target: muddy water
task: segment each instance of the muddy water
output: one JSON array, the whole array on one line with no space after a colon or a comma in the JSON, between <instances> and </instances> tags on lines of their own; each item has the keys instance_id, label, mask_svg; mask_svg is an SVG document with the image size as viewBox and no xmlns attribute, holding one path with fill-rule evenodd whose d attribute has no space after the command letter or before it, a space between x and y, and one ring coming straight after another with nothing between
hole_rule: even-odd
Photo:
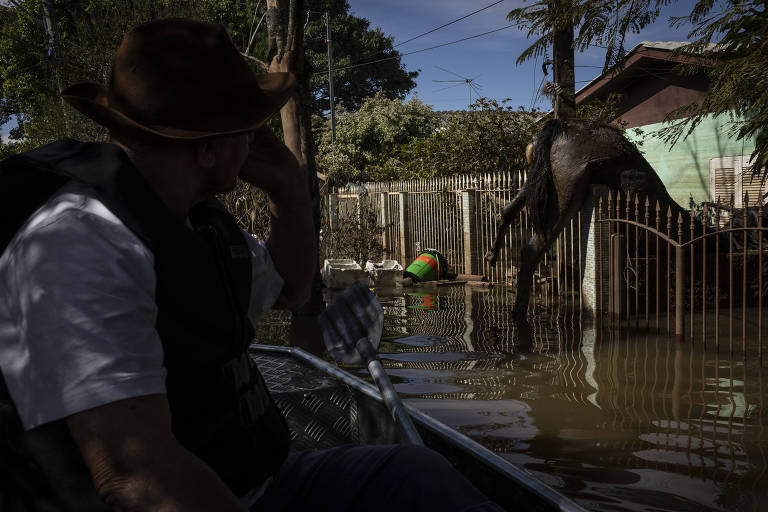
<instances>
[{"instance_id":1,"label":"muddy water","mask_svg":"<svg viewBox=\"0 0 768 512\"><path fill-rule=\"evenodd\" d=\"M499 453L592 510L768 510L768 440L766 410L768 374L754 363L754 358L729 357L726 351L702 350L700 340L692 346L636 327L616 329L584 322L564 307L556 313L537 313L528 325L511 322L511 297L504 288L484 289L458 285L431 289L396 290L378 293L386 312L385 330L380 351L398 392L410 403ZM747 335L748 349L752 351L755 336Z\"/></svg>"}]
</instances>

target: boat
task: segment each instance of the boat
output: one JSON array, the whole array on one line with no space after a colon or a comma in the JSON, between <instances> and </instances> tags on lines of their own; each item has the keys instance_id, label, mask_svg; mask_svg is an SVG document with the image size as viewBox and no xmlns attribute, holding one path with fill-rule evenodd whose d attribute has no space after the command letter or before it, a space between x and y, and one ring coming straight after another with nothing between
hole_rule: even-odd
<instances>
[{"instance_id":1,"label":"boat","mask_svg":"<svg viewBox=\"0 0 768 512\"><path fill-rule=\"evenodd\" d=\"M347 444L391 444L403 441L384 404L378 389L332 363L315 356L300 348L255 344L250 347L251 357L259 369L275 401L285 416L291 431L293 450L324 449ZM426 446L442 454L483 493L505 509L518 511L529 510L542 511L585 512L584 508L483 446L414 407L405 404Z\"/></svg>"}]
</instances>

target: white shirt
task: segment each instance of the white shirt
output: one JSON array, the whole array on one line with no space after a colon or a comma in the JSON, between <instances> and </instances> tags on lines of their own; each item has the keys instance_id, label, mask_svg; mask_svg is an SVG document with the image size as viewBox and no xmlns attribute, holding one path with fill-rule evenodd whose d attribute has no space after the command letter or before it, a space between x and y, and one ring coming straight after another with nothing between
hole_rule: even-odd
<instances>
[{"instance_id":1,"label":"white shirt","mask_svg":"<svg viewBox=\"0 0 768 512\"><path fill-rule=\"evenodd\" d=\"M155 327L156 315L154 257L148 249L99 199L89 186L70 182L53 195L18 231L0 258L0 368L26 430L81 411L123 399L165 392L165 373L161 341ZM249 318L254 324L272 307L283 286L264 243L246 235L252 253L253 273Z\"/></svg>"}]
</instances>

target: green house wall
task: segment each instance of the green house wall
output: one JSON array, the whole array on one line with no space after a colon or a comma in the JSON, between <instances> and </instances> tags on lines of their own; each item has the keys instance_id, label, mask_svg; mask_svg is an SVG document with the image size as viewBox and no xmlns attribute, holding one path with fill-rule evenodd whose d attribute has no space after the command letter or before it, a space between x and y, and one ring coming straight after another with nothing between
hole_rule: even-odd
<instances>
[{"instance_id":1,"label":"green house wall","mask_svg":"<svg viewBox=\"0 0 768 512\"><path fill-rule=\"evenodd\" d=\"M646 159L656 171L665 185L671 197L683 207L689 207L689 196L698 202L709 200L709 170L710 160L714 158L743 155L748 157L754 149L753 139L738 140L728 137L730 127L728 114L724 114L717 117L709 117L702 121L685 140L679 140L672 148L654 133L664 127L664 123L656 123L638 127L644 133L638 137L631 128L624 134L633 142L643 141L640 149Z\"/></svg>"}]
</instances>

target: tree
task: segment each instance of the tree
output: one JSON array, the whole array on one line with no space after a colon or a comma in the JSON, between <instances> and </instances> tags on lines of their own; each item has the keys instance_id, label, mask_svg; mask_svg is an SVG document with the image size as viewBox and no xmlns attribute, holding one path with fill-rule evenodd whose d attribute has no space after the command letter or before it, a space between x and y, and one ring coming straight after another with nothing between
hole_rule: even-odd
<instances>
[{"instance_id":1,"label":"tree","mask_svg":"<svg viewBox=\"0 0 768 512\"><path fill-rule=\"evenodd\" d=\"M689 73L705 72L710 80L708 92L700 103L695 102L669 114L668 119L683 117L662 131L667 141L673 143L691 133L706 116L725 114L731 116L731 134L740 139L755 137L755 150L753 154L754 170L765 181L768 177L765 168L768 164L768 132L765 128L768 123L768 3L764 0L730 0L724 1L698 0L689 16L673 19L675 26L687 21L695 27L687 37L695 39L692 43L681 49L682 53L702 56L709 61L706 65L693 63L682 66L682 71Z\"/></svg>"},{"instance_id":2,"label":"tree","mask_svg":"<svg viewBox=\"0 0 768 512\"><path fill-rule=\"evenodd\" d=\"M695 62L679 66L682 73L706 73L710 79L709 88L704 99L671 112L666 116L670 125L661 131L661 135L672 145L692 132L707 115L731 115L731 135L739 139L754 137L756 146L753 155L754 171L762 174L762 180L768 179L768 173L761 170L768 165L768 133L763 128L768 122L768 48L768 3L764 0L697 0L689 15L673 19L671 24L678 27L687 22L695 28L687 35L693 42L680 49L680 53L698 57ZM534 57L546 56L555 31L571 24L575 32L573 48L580 52L592 45L605 47L604 71L621 64L626 53L624 43L629 32L638 33L646 26L656 20L670 0L540 0L529 6L515 9L507 17L538 37L518 58L519 63ZM562 93L557 82L552 87L554 94ZM551 8L560 5L560 10Z\"/></svg>"},{"instance_id":3,"label":"tree","mask_svg":"<svg viewBox=\"0 0 768 512\"><path fill-rule=\"evenodd\" d=\"M341 108L338 112L335 144L331 142L330 121L325 121L318 149L318 165L326 174L331 185L342 185L348 182L356 182L375 181L388 178L387 174L382 174L382 163L402 145L414 138L426 138L437 128L437 118L431 107L423 104L417 97L405 102L400 99L389 99L384 92L378 91L373 97L365 99L357 111L351 111Z\"/></svg>"},{"instance_id":4,"label":"tree","mask_svg":"<svg viewBox=\"0 0 768 512\"><path fill-rule=\"evenodd\" d=\"M332 32L334 63L335 100L349 110L358 110L365 99L381 91L389 99L403 99L416 85L414 80L418 75L417 71L406 71L402 65L399 52L394 49L392 36L386 36L379 28L371 29L369 20L350 15L348 0L321 0L313 4L312 11L329 12ZM327 46L325 41L326 29L324 17L313 13L309 18L306 31L306 53L309 63L306 68L312 73L311 88L313 100L309 107L312 114L320 114L329 109ZM373 65L359 65L370 61L379 61Z\"/></svg>"},{"instance_id":5,"label":"tree","mask_svg":"<svg viewBox=\"0 0 768 512\"><path fill-rule=\"evenodd\" d=\"M521 107L516 109L507 105L508 99L501 102L480 98L469 110L450 113L439 128L427 138L411 140L380 165L379 174L392 179L406 179L425 178L463 174L473 174L499 172L516 172L525 167L525 147L531 142L539 112L526 111Z\"/></svg>"},{"instance_id":6,"label":"tree","mask_svg":"<svg viewBox=\"0 0 768 512\"><path fill-rule=\"evenodd\" d=\"M593 45L605 48L604 71L620 63L626 54L624 45L628 31L636 33L658 18L662 7L672 0L538 0L528 6L515 9L508 14L507 19L526 29L528 37L537 36L534 41L517 59L518 64L532 58L544 57L543 65L545 70L550 63L554 68L554 81L549 89L553 92L556 115L563 102L567 111L572 114L575 93L574 74L574 51L583 51ZM553 52L551 61L547 56L550 47Z\"/></svg>"},{"instance_id":7,"label":"tree","mask_svg":"<svg viewBox=\"0 0 768 512\"><path fill-rule=\"evenodd\" d=\"M236 43L242 41L257 0L249 0L245 3L231 0L56 0L52 2L52 15L58 34L58 48L51 48L41 21L43 17L42 4L37 0L18 0L19 7L1 7L0 62L0 124L15 118L19 125L11 133L14 151L21 151L67 136L88 140L104 140L106 130L59 101L59 84L67 85L85 81L107 83L113 55L125 33L136 24L164 17L185 16L226 23Z\"/></svg>"}]
</instances>

